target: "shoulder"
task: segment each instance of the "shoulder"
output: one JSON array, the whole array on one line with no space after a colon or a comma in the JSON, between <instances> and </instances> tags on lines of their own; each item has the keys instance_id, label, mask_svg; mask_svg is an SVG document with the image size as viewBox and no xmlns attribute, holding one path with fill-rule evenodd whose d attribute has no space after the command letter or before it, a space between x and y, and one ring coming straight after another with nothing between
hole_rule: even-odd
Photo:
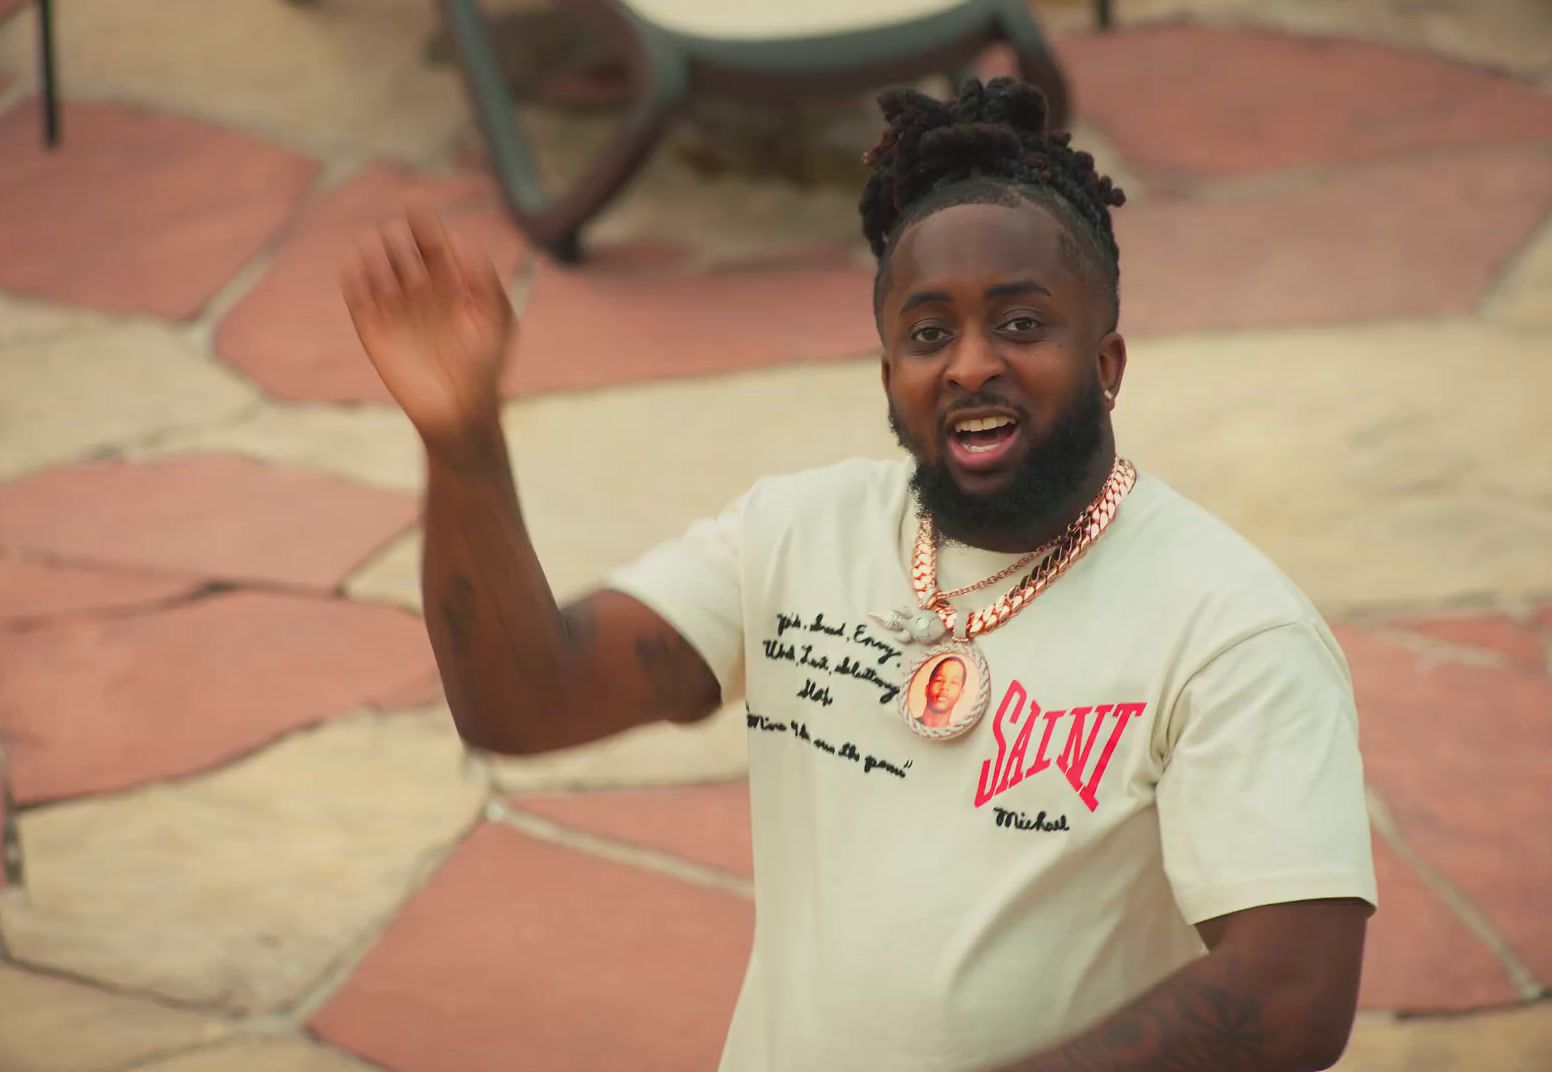
<instances>
[{"instance_id":1,"label":"shoulder","mask_svg":"<svg viewBox=\"0 0 1552 1072\"><path fill-rule=\"evenodd\" d=\"M909 462L901 459L890 460L851 458L830 465L761 478L750 491L750 510L766 521L783 516L813 520L828 515L855 515L871 512L888 513L890 506L907 495L911 469Z\"/></svg>"},{"instance_id":2,"label":"shoulder","mask_svg":"<svg viewBox=\"0 0 1552 1072\"><path fill-rule=\"evenodd\" d=\"M1129 583L1142 589L1160 617L1175 618L1198 643L1191 645L1200 652L1228 645L1266 630L1298 623L1312 623L1323 629L1320 614L1308 598L1269 556L1216 516L1151 474L1140 473L1136 487L1123 505L1117 528L1125 533L1122 567Z\"/></svg>"}]
</instances>

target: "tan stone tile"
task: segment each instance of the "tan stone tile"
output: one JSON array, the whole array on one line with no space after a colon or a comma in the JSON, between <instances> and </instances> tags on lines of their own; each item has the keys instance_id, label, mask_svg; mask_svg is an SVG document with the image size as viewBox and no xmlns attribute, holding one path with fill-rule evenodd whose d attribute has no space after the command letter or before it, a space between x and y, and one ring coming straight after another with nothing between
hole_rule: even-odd
<instances>
[{"instance_id":1,"label":"tan stone tile","mask_svg":"<svg viewBox=\"0 0 1552 1072\"><path fill-rule=\"evenodd\" d=\"M203 0L164 0L139 12L115 0L85 0L56 7L61 68L69 73L68 89L74 97L108 97L224 122L316 151L390 155L424 161L439 159L455 131L467 122L467 110L455 67L429 67L421 54L437 19L434 5L407 0L344 0L322 4L242 3L213 18ZM36 42L29 20L21 18L0 27L0 68L31 72Z\"/></svg>"},{"instance_id":2,"label":"tan stone tile","mask_svg":"<svg viewBox=\"0 0 1552 1072\"><path fill-rule=\"evenodd\" d=\"M247 1038L200 1049L134 1068L134 1072L365 1072L374 1067L329 1047L299 1038L278 1037L274 1038Z\"/></svg>"},{"instance_id":3,"label":"tan stone tile","mask_svg":"<svg viewBox=\"0 0 1552 1072\"><path fill-rule=\"evenodd\" d=\"M420 575L421 565L421 528L417 525L412 530L396 540L386 549L373 557L346 582L345 591L348 597L355 600L386 603L421 612L422 604Z\"/></svg>"},{"instance_id":4,"label":"tan stone tile","mask_svg":"<svg viewBox=\"0 0 1552 1072\"><path fill-rule=\"evenodd\" d=\"M0 903L0 929L13 956L127 989L149 991L172 999L242 1011L274 1010L297 1000L393 913L405 893L478 814L485 789L465 774L462 751L445 715L423 712L345 719L314 731L300 733L219 773L114 796L30 811L19 823L28 872L28 899Z\"/></svg>"},{"instance_id":5,"label":"tan stone tile","mask_svg":"<svg viewBox=\"0 0 1552 1072\"><path fill-rule=\"evenodd\" d=\"M1361 1017L1356 1025L1346 1053L1332 1072L1540 1072L1552 1066L1552 1004L1544 1003L1515 1009L1479 1012L1465 1016L1400 1020L1382 1017Z\"/></svg>"},{"instance_id":6,"label":"tan stone tile","mask_svg":"<svg viewBox=\"0 0 1552 1072\"><path fill-rule=\"evenodd\" d=\"M824 465L852 456L890 457L899 453L888 428L876 357L830 364L784 367L731 376L670 381L525 399L510 404L503 415L525 517L553 591L561 601L592 589L609 570L683 530L695 518L718 511L762 476ZM419 608L419 534L412 532L353 575L346 589L351 596Z\"/></svg>"},{"instance_id":7,"label":"tan stone tile","mask_svg":"<svg viewBox=\"0 0 1552 1072\"><path fill-rule=\"evenodd\" d=\"M499 758L492 761L492 780L500 790L523 793L582 788L646 787L729 780L747 774L747 733L742 702L738 702L693 726L662 723L646 726L582 747L530 757Z\"/></svg>"},{"instance_id":8,"label":"tan stone tile","mask_svg":"<svg viewBox=\"0 0 1552 1072\"><path fill-rule=\"evenodd\" d=\"M829 464L851 456L892 457L899 453L888 427L877 358L864 358L832 364L792 366L724 377L677 381L517 401L507 408L506 423L525 513L541 560L556 591L577 592L597 582L605 571L630 559L665 538L679 534L694 519L720 510L760 477Z\"/></svg>"},{"instance_id":9,"label":"tan stone tile","mask_svg":"<svg viewBox=\"0 0 1552 1072\"><path fill-rule=\"evenodd\" d=\"M7 1072L113 1072L151 1056L219 1039L229 1032L223 1022L142 1000L127 997L0 963L0 1067Z\"/></svg>"},{"instance_id":10,"label":"tan stone tile","mask_svg":"<svg viewBox=\"0 0 1552 1072\"><path fill-rule=\"evenodd\" d=\"M1485 309L1487 316L1511 325L1534 329L1552 329L1552 220L1549 221L1513 263L1506 277L1489 297ZM1545 341L1552 346L1552 336Z\"/></svg>"},{"instance_id":11,"label":"tan stone tile","mask_svg":"<svg viewBox=\"0 0 1552 1072\"><path fill-rule=\"evenodd\" d=\"M78 308L0 291L0 352L23 342L29 342L48 336L100 327L113 322L108 316L92 310Z\"/></svg>"},{"instance_id":12,"label":"tan stone tile","mask_svg":"<svg viewBox=\"0 0 1552 1072\"><path fill-rule=\"evenodd\" d=\"M1120 450L1237 528L1279 563L1317 602L1332 610L1522 595L1552 590L1552 562L1544 551L1552 542L1552 438L1545 435L1544 399L1552 396L1552 367L1545 359L1547 340L1468 321L1199 337L1134 345L1116 416Z\"/></svg>"},{"instance_id":13,"label":"tan stone tile","mask_svg":"<svg viewBox=\"0 0 1552 1072\"><path fill-rule=\"evenodd\" d=\"M232 418L259 396L236 375L206 359L182 335L163 327L142 321L99 322L75 331L57 311L42 311L30 319L39 332L8 338L0 334L0 479L6 479L142 439L171 428L215 425Z\"/></svg>"},{"instance_id":14,"label":"tan stone tile","mask_svg":"<svg viewBox=\"0 0 1552 1072\"><path fill-rule=\"evenodd\" d=\"M283 467L328 473L383 488L410 491L420 488L424 478L423 450L411 424L395 406L352 406L269 403L236 421L171 431L148 444L125 451L126 457L141 459L176 453L235 453Z\"/></svg>"}]
</instances>

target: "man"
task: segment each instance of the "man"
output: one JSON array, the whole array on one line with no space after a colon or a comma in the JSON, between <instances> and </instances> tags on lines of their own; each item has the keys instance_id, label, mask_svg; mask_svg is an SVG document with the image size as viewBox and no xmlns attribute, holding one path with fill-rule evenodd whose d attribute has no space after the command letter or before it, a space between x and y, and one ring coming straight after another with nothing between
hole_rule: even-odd
<instances>
[{"instance_id":1,"label":"man","mask_svg":"<svg viewBox=\"0 0 1552 1072\"><path fill-rule=\"evenodd\" d=\"M925 691L925 707L920 721L930 728L943 728L950 725L954 708L961 696L965 684L966 670L964 660L954 656L948 656L939 661L932 670Z\"/></svg>"},{"instance_id":2,"label":"man","mask_svg":"<svg viewBox=\"0 0 1552 1072\"><path fill-rule=\"evenodd\" d=\"M802 719L808 734L755 733L749 756L758 913L754 948L721 1063L728 1072L816 1070L1302 1072L1335 1063L1353 1019L1365 925L1375 894L1351 687L1340 651L1315 609L1265 558L1222 524L1116 454L1110 417L1126 370L1110 213L1124 198L1064 136L1046 134L1044 102L1031 87L1001 79L944 104L905 90L881 98L888 123L862 202L863 230L880 261L875 303L889 416L910 461L855 461L759 482L732 505L613 575L605 588L564 608L556 606L523 525L498 419L497 385L512 316L488 263L450 246L433 219L394 231L345 273L346 298L374 365L423 438L428 460L424 585L428 627L459 733L480 748L525 755L579 744L647 722L698 720L740 694L759 725ZM948 654L980 678L986 695L953 726L926 727L907 710L913 680ZM814 648L800 667L779 638L794 627Z\"/></svg>"}]
</instances>

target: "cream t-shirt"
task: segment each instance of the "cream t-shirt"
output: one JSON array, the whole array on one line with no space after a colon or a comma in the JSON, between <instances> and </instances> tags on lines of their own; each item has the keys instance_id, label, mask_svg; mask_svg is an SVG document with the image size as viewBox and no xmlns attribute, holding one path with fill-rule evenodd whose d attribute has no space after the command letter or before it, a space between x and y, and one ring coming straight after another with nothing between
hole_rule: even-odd
<instances>
[{"instance_id":1,"label":"cream t-shirt","mask_svg":"<svg viewBox=\"0 0 1552 1072\"><path fill-rule=\"evenodd\" d=\"M947 742L917 737L897 714L906 669L923 649L895 642L866 615L914 604L907 566L916 523L909 462L856 461L760 481L718 517L704 520L612 576L608 584L650 605L703 655L728 698L746 697L756 894L756 938L722 1060L722 1072L972 1072L1041 1050L1079 1033L1203 951L1192 924L1248 907L1313 898L1355 897L1376 903L1355 711L1346 661L1315 608L1263 555L1227 527L1156 479L1142 473L1110 528L1075 566L1005 625L976 639L990 667L991 703L975 729ZM941 588L982 580L1017 557L949 544L940 555ZM987 605L1011 580L954 600L961 611Z\"/></svg>"}]
</instances>

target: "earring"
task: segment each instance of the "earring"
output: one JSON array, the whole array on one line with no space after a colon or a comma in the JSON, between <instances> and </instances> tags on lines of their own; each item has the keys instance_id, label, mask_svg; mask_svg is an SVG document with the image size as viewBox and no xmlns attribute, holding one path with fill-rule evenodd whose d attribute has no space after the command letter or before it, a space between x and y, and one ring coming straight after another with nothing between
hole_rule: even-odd
<instances>
[{"instance_id":1,"label":"earring","mask_svg":"<svg viewBox=\"0 0 1552 1072\"><path fill-rule=\"evenodd\" d=\"M1110 389L1105 389L1103 393L1106 401L1114 401L1115 397L1115 392Z\"/></svg>"}]
</instances>

